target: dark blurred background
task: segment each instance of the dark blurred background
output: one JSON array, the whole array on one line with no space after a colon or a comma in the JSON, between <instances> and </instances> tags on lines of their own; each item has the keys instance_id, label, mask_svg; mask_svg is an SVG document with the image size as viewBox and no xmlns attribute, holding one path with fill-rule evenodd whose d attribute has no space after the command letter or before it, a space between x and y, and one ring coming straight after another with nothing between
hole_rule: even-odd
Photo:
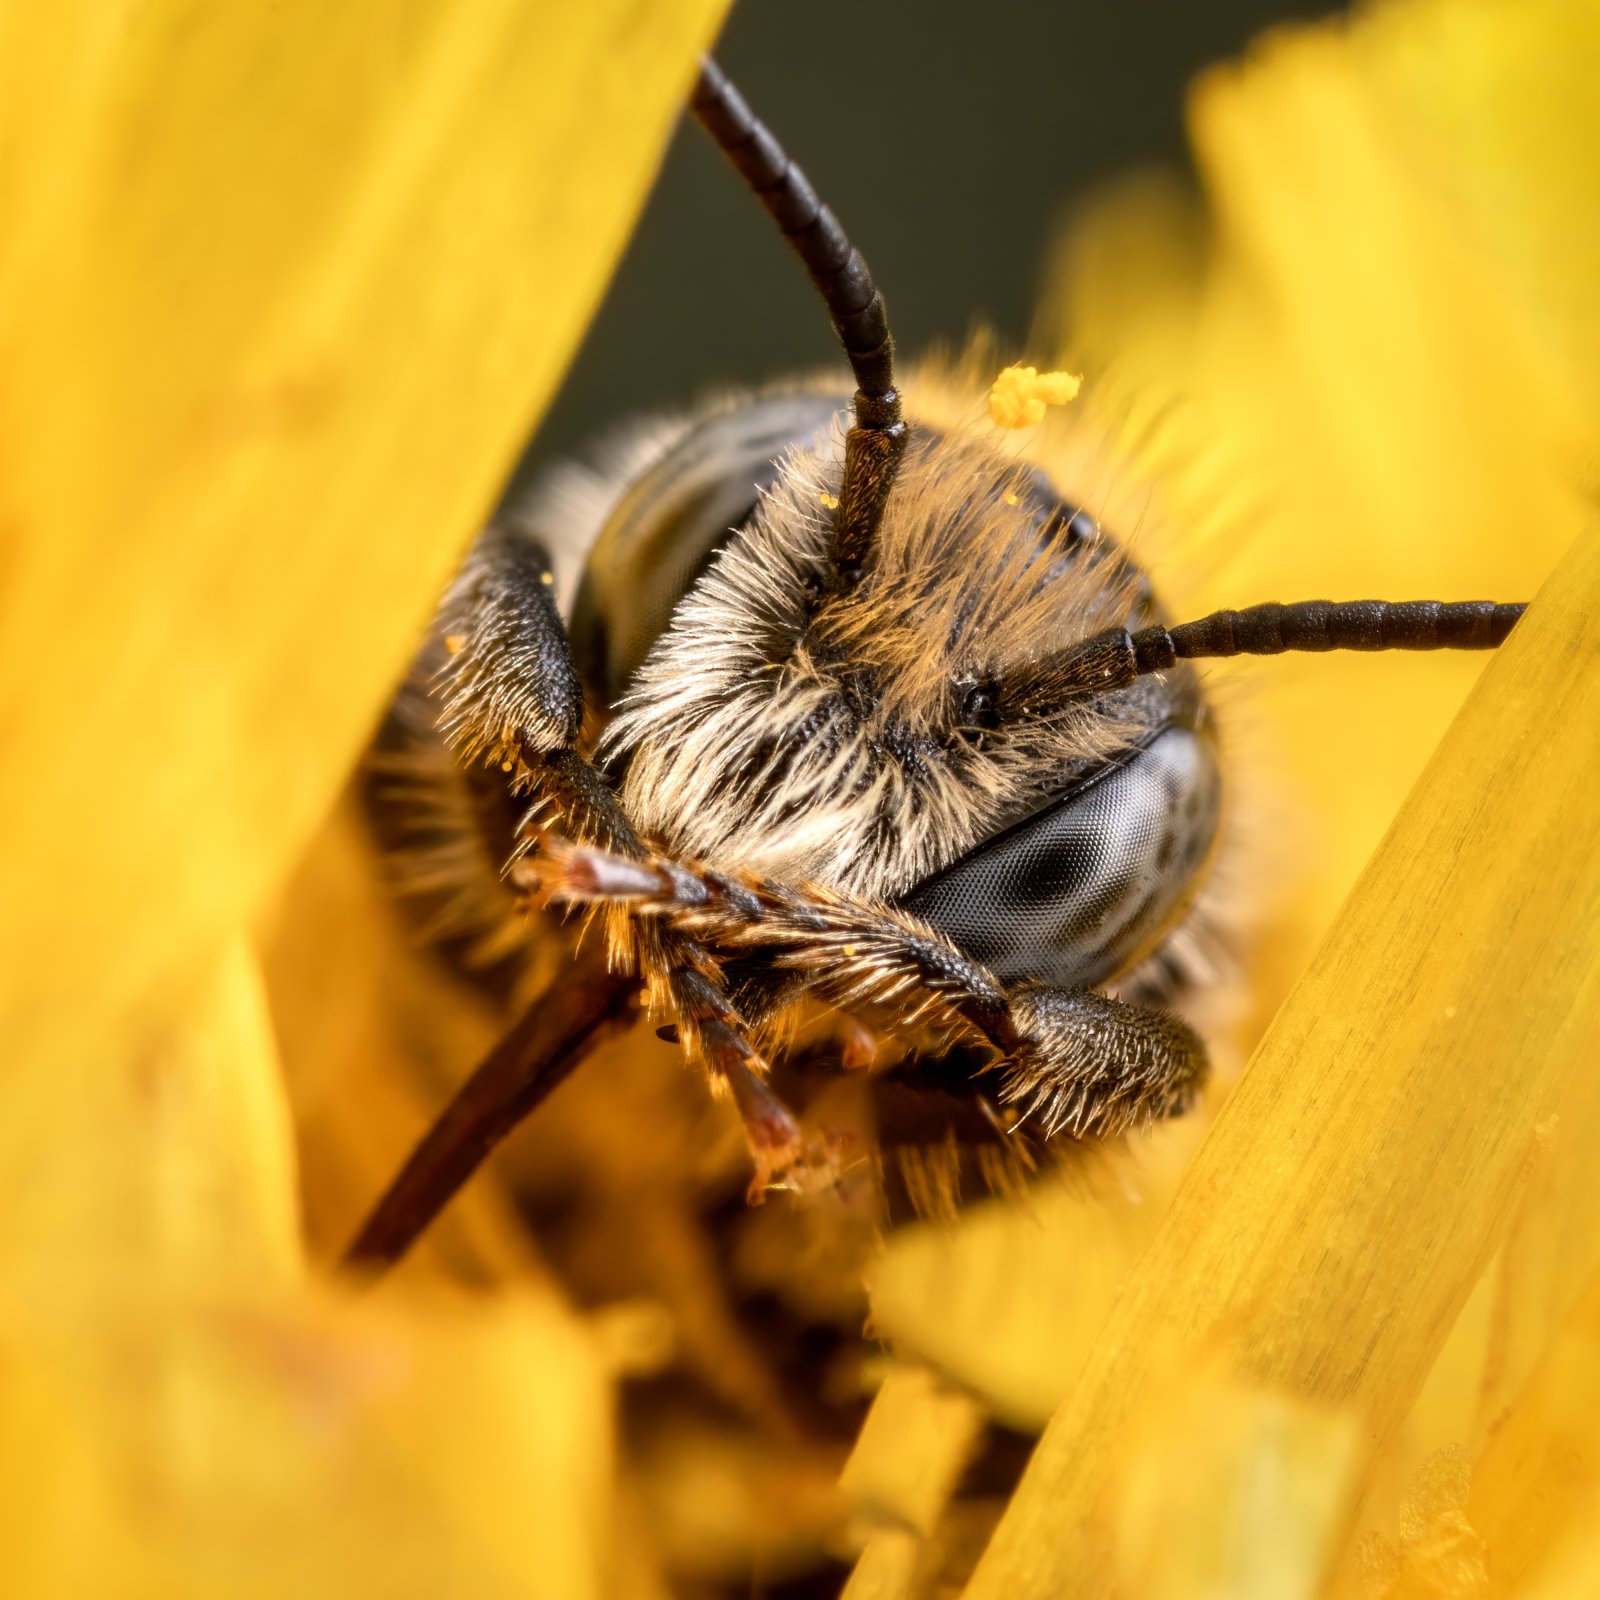
<instances>
[{"instance_id":1,"label":"dark blurred background","mask_svg":"<svg viewBox=\"0 0 1600 1600\"><path fill-rule=\"evenodd\" d=\"M745 0L734 5L716 53L726 70L841 219L884 290L898 345L913 355L935 342L959 343L980 320L1010 342L1022 341L1031 323L1052 230L1076 202L1129 169L1155 164L1188 169L1183 121L1186 85L1208 63L1232 56L1273 22L1321 16L1337 8L1324 0L1125 0L1119 4L1021 0ZM680 125L641 223L571 372L517 476L583 446L608 424L638 412L683 406L711 386L760 381L825 366L835 351L822 307L772 224L699 128Z\"/></svg>"}]
</instances>

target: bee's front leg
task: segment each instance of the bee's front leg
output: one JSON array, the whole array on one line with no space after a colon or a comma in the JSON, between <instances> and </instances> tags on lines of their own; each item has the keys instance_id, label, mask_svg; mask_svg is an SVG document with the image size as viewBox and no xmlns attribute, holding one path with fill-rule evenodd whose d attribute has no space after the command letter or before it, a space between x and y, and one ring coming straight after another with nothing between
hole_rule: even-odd
<instances>
[{"instance_id":1,"label":"bee's front leg","mask_svg":"<svg viewBox=\"0 0 1600 1600\"><path fill-rule=\"evenodd\" d=\"M438 727L462 764L503 772L508 792L526 802L509 877L524 891L535 886L545 863L524 858L543 823L557 820L572 837L604 849L620 871L646 853L606 776L578 748L584 720L584 692L559 608L548 551L531 529L495 522L482 533L440 607L434 624L443 662L431 688L443 705ZM636 971L652 1018L675 1028L687 1054L728 1090L741 1116L756 1169L755 1193L814 1163L793 1117L765 1083L766 1067L723 987L719 968L697 941L672 927L637 928L625 917L612 920L609 972L596 990L631 994L636 985L612 974ZM540 1053L542 1014L562 1012L570 979L533 1001L468 1082L466 1108L429 1135L428 1161L402 1175L405 1227L390 1228L397 1202L388 1196L365 1228L353 1253L395 1259L481 1157L463 1153L482 1144L480 1123L507 1110L493 1100L511 1055L517 1083L555 1081ZM435 1178L451 1162L449 1184ZM448 1162L432 1159L442 1141ZM384 1249L369 1247L385 1228Z\"/></svg>"},{"instance_id":2,"label":"bee's front leg","mask_svg":"<svg viewBox=\"0 0 1600 1600\"><path fill-rule=\"evenodd\" d=\"M1038 1121L1046 1136L1111 1137L1140 1124L1179 1114L1192 1102L1209 1069L1204 1046L1196 1032L1174 1014L1117 1000L1093 991L1020 986L1008 991L1009 1011L1016 1042L1002 1060L1001 1102Z\"/></svg>"},{"instance_id":3,"label":"bee's front leg","mask_svg":"<svg viewBox=\"0 0 1600 1600\"><path fill-rule=\"evenodd\" d=\"M958 950L944 935L905 911L835 891L776 885L750 875L738 881L660 857L641 862L618 862L591 848L557 845L551 892L573 902L623 901L656 924L734 949L765 952L777 966L797 972L810 990L848 1013L875 1007L913 1025L926 1021L986 1043L997 1052L1001 1103L1018 1109L1017 1124L1032 1118L1044 1136L1108 1137L1179 1112L1191 1101L1208 1068L1200 1036L1171 1012L1117 1000L1091 990L1002 983L987 967Z\"/></svg>"}]
</instances>

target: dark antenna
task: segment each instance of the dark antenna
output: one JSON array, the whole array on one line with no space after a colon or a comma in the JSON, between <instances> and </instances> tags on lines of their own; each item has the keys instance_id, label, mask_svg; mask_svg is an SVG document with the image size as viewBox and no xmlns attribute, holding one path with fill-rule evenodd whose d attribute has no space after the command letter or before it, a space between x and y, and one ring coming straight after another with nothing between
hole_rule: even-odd
<instances>
[{"instance_id":1,"label":"dark antenna","mask_svg":"<svg viewBox=\"0 0 1600 1600\"><path fill-rule=\"evenodd\" d=\"M755 115L715 62L705 56L689 108L755 193L804 263L825 304L857 381L853 423L846 437L844 473L830 558L842 579L853 581L868 554L907 437L900 396L893 384L893 346L883 300L862 257L852 245L832 212L821 203L805 176Z\"/></svg>"},{"instance_id":2,"label":"dark antenna","mask_svg":"<svg viewBox=\"0 0 1600 1600\"><path fill-rule=\"evenodd\" d=\"M1140 670L1159 670L1180 658L1221 658L1240 654L1263 655L1291 652L1483 649L1498 648L1526 609L1523 603L1414 601L1368 601L1338 603L1323 601L1259 605L1242 610L1222 610L1171 629L1147 628L1131 636L1136 654L1151 663Z\"/></svg>"},{"instance_id":3,"label":"dark antenna","mask_svg":"<svg viewBox=\"0 0 1600 1600\"><path fill-rule=\"evenodd\" d=\"M1129 684L1138 677L1168 669L1180 659L1204 659L1291 652L1492 649L1503 643L1527 607L1522 603L1364 600L1340 603L1320 600L1288 604L1268 603L1240 610L1221 610L1178 626L1109 630L1039 660L1000 687L1003 697L1015 705L1033 707L1100 694Z\"/></svg>"}]
</instances>

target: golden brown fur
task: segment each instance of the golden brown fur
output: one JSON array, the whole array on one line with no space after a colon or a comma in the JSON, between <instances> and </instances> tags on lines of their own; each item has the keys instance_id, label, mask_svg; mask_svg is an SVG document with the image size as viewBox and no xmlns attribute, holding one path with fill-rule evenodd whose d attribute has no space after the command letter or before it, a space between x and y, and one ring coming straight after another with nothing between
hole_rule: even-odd
<instances>
[{"instance_id":1,"label":"golden brown fur","mask_svg":"<svg viewBox=\"0 0 1600 1600\"><path fill-rule=\"evenodd\" d=\"M1035 473L997 428L956 421L915 431L882 520L872 562L858 585L838 595L822 592L842 460L837 437L815 452L793 452L751 524L730 543L677 613L607 734L604 749L631 755L622 801L640 827L667 847L707 863L889 898L956 858L1040 792L1041 778L1068 766L1102 761L1125 743L1137 725L1081 706L971 744L963 737L957 685L989 680L1051 648L1121 622L1128 616L1137 578L1119 559L1054 561L1042 555Z\"/></svg>"}]
</instances>

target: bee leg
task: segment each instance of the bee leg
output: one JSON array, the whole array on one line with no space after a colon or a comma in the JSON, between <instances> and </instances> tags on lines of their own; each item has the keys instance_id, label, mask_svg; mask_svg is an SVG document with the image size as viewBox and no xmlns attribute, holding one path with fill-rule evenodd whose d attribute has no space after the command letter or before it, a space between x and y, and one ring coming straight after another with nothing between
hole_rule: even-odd
<instances>
[{"instance_id":1,"label":"bee leg","mask_svg":"<svg viewBox=\"0 0 1600 1600\"><path fill-rule=\"evenodd\" d=\"M755 1204L767 1190L827 1164L803 1138L796 1119L766 1084L768 1066L750 1039L747 1022L729 996L719 962L693 933L664 919L614 913L611 924L613 951L619 965L635 964L645 981L647 1009L653 1021L681 1046L687 1059L703 1068L714 1086L726 1087L738 1111L756 1169L748 1197ZM658 885L658 873L644 854L582 845L551 837L545 855L514 866L510 877L529 891L569 903L625 906Z\"/></svg>"},{"instance_id":2,"label":"bee leg","mask_svg":"<svg viewBox=\"0 0 1600 1600\"><path fill-rule=\"evenodd\" d=\"M627 905L653 928L691 933L722 952L763 953L796 978L785 998L797 998L799 989L816 990L845 1012L873 1003L895 1005L915 1018L932 1011L945 1020L962 1021L987 1038L1006 1027L1006 992L998 980L939 934L906 913L833 890L802 890L747 875L737 880L665 858L626 859L597 847L551 838L546 846L544 891L551 899L565 903Z\"/></svg>"},{"instance_id":3,"label":"bee leg","mask_svg":"<svg viewBox=\"0 0 1600 1600\"><path fill-rule=\"evenodd\" d=\"M763 954L846 1013L868 1006L890 1007L905 1024L928 1023L992 1046L997 1055L998 1098L1008 1114L1000 1132L1008 1137L1032 1120L1042 1137L1104 1138L1179 1112L1190 1103L1208 1069L1204 1045L1189 1025L1167 1012L1082 989L1056 989L1030 984L1007 985L937 932L906 912L831 890L801 890L746 876L738 881L665 859L621 861L596 848L555 843L552 853L552 896L574 902L631 904L657 933L689 932L716 950Z\"/></svg>"},{"instance_id":4,"label":"bee leg","mask_svg":"<svg viewBox=\"0 0 1600 1600\"><path fill-rule=\"evenodd\" d=\"M518 761L575 746L585 712L582 687L556 601L551 563L544 547L530 535L502 524L491 524L480 536L440 606L436 626L448 655L437 686L445 701L439 724L448 742L466 762L497 764L510 773Z\"/></svg>"},{"instance_id":5,"label":"bee leg","mask_svg":"<svg viewBox=\"0 0 1600 1600\"><path fill-rule=\"evenodd\" d=\"M808 1163L808 1152L795 1117L742 1056L737 1054L722 1067L722 1074L741 1119L755 1168L745 1195L751 1205L761 1204L769 1188L784 1186L792 1174L802 1171Z\"/></svg>"},{"instance_id":6,"label":"bee leg","mask_svg":"<svg viewBox=\"0 0 1600 1600\"><path fill-rule=\"evenodd\" d=\"M809 1186L836 1176L834 1154L821 1142L804 1137L797 1119L767 1083L767 1065L748 1038L746 1023L732 1005L720 975L702 944L677 932L657 927L651 933L668 935L667 1006L675 1017L678 1039L691 1059L700 1061L716 1082L725 1085L741 1120L755 1170L746 1197L751 1204L760 1204L768 1188Z\"/></svg>"},{"instance_id":7,"label":"bee leg","mask_svg":"<svg viewBox=\"0 0 1600 1600\"><path fill-rule=\"evenodd\" d=\"M822 908L828 924L828 938L807 944L796 927L791 950L777 958L813 974L816 989L845 1009L867 1003L892 1004L900 1017L948 1024L988 1043L998 1052L999 1101L1013 1113L1012 1130L1036 1118L1045 1136L1108 1137L1182 1111L1192 1099L1208 1069L1203 1042L1187 1024L1169 1012L1131 1004L1088 990L1005 984L934 931L901 913L833 898Z\"/></svg>"},{"instance_id":8,"label":"bee leg","mask_svg":"<svg viewBox=\"0 0 1600 1600\"><path fill-rule=\"evenodd\" d=\"M1208 1069L1203 1044L1196 1033L1172 1013L1111 998L1090 990L1004 983L939 933L905 912L834 891L800 891L747 877L738 883L673 862L609 863L597 850L558 849L563 898L628 900L671 928L674 917L715 946L767 952L776 964L800 972L813 990L846 1012L870 1005L890 1007L904 1020L944 1025L990 1044L999 1053L1000 1100L1022 1120L1037 1118L1046 1136L1114 1136L1139 1123L1173 1115L1189 1103Z\"/></svg>"},{"instance_id":9,"label":"bee leg","mask_svg":"<svg viewBox=\"0 0 1600 1600\"><path fill-rule=\"evenodd\" d=\"M816 974L816 989L844 1008L874 1001L891 1003L902 1017L948 1023L991 1044L999 1055L999 1101L1013 1113L1012 1131L1032 1118L1046 1136L1109 1137L1185 1110L1205 1076L1208 1064L1203 1043L1193 1029L1170 1012L1124 1002L1087 989L1056 989L1030 984L1005 985L938 934L897 913L846 907L837 900L828 906L830 939L809 948L799 941L784 959Z\"/></svg>"},{"instance_id":10,"label":"bee leg","mask_svg":"<svg viewBox=\"0 0 1600 1600\"><path fill-rule=\"evenodd\" d=\"M1002 1062L1001 1101L1025 1119L1038 1118L1046 1136L1110 1137L1147 1122L1179 1114L1193 1102L1209 1067L1200 1036L1174 1014L1127 1003L1093 991L1054 989L1029 985L1010 991L1010 1015L1019 1043Z\"/></svg>"},{"instance_id":11,"label":"bee leg","mask_svg":"<svg viewBox=\"0 0 1600 1600\"><path fill-rule=\"evenodd\" d=\"M556 599L551 561L543 545L527 531L496 522L482 533L440 607L435 626L447 653L433 691L444 699L439 729L462 762L497 767L509 776L512 792L529 800L531 810L518 831L524 849L531 822L553 812L575 836L629 857L641 853L640 841L606 780L576 747L585 714L582 685Z\"/></svg>"},{"instance_id":12,"label":"bee leg","mask_svg":"<svg viewBox=\"0 0 1600 1600\"><path fill-rule=\"evenodd\" d=\"M441 606L436 626L448 653L437 690L445 697L440 729L461 760L501 767L531 808L518 829L517 856L534 844L537 826L553 814L572 835L625 863L645 856L644 848L606 779L576 747L585 713L582 686L558 606L548 552L528 531L493 523L482 534ZM676 1023L686 1053L729 1089L745 1126L762 1191L802 1157L802 1143L796 1121L765 1085L766 1066L745 1036L744 1025L725 994L716 965L697 942L670 927L641 928L625 917L610 923L614 965L639 970L653 1015ZM513 868L512 879L536 880L544 863Z\"/></svg>"},{"instance_id":13,"label":"bee leg","mask_svg":"<svg viewBox=\"0 0 1600 1600\"><path fill-rule=\"evenodd\" d=\"M1208 1070L1204 1045L1195 1031L1171 1012L1125 1002L1090 990L1001 983L986 967L956 949L945 937L901 912L834 895L771 930L790 946L775 953L779 961L811 973L816 990L846 1010L872 1003L891 1005L901 1017L949 1024L992 1045L999 1054L1000 1100L1020 1122L1036 1118L1046 1136L1109 1137L1139 1124L1177 1114L1189 1104ZM826 924L806 936L806 922Z\"/></svg>"}]
</instances>

